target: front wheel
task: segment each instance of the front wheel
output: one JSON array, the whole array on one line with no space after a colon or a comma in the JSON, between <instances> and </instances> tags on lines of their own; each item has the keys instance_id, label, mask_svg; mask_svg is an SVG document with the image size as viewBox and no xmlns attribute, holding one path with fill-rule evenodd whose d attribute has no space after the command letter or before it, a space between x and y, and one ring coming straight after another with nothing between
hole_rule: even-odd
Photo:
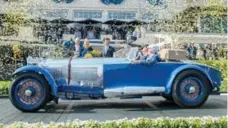
<instances>
[{"instance_id":1,"label":"front wheel","mask_svg":"<svg viewBox=\"0 0 228 128\"><path fill-rule=\"evenodd\" d=\"M48 84L44 78L40 75L35 73L25 73L16 77L14 81L12 83L9 89L10 95L9 93L9 97L13 105L18 109L24 112L33 112L38 110L44 106L47 102L49 98L48 97Z\"/></svg>"},{"instance_id":2,"label":"front wheel","mask_svg":"<svg viewBox=\"0 0 228 128\"><path fill-rule=\"evenodd\" d=\"M175 80L173 85L172 92L172 96L175 103L182 107L193 108L199 107L203 105L206 101L210 93L211 89L210 83L206 77L205 75L198 71L194 70L188 70L179 74Z\"/></svg>"}]
</instances>

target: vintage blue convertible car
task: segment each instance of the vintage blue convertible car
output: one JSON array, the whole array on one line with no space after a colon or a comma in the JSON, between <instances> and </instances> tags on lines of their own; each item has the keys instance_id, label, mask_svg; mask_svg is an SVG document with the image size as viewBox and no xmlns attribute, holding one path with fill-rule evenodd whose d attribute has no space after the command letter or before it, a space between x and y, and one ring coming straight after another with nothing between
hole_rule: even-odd
<instances>
[{"instance_id":1,"label":"vintage blue convertible car","mask_svg":"<svg viewBox=\"0 0 228 128\"><path fill-rule=\"evenodd\" d=\"M158 95L162 96L168 100L172 100L181 107L193 108L198 107L204 104L210 94L215 93L219 93L219 89L222 81L221 74L217 69L203 65L191 62L179 61L169 61L165 58L163 58L165 61L151 65L133 64L126 58L99 58L85 59L72 58L68 59L48 59L29 65L28 65L16 70L13 74L13 81L10 87L10 99L13 105L18 109L25 112L30 112L39 110L52 100L58 103L58 99L73 100L98 99L113 98L117 97L122 98L139 98L145 96L153 96Z\"/></svg>"}]
</instances>

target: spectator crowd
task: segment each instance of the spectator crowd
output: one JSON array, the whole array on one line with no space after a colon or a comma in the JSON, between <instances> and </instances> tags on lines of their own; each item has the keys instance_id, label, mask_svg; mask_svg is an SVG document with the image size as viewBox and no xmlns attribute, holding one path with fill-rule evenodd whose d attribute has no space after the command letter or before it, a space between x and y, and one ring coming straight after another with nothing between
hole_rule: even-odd
<instances>
[{"instance_id":1,"label":"spectator crowd","mask_svg":"<svg viewBox=\"0 0 228 128\"><path fill-rule=\"evenodd\" d=\"M140 26L118 25L120 26L114 25L109 25L102 27L104 26L98 25L86 25L88 26L78 25L78 26L74 24L69 25L58 23L54 24L48 23L43 23L41 24L37 24L33 26L33 36L36 38L45 42L62 43L64 42L63 36L64 34L73 35L74 38L87 39L99 39L103 38L100 36L105 35L110 35L113 41L114 40L127 40L128 42L132 42L141 37L143 32L144 34L146 30L143 28L145 27Z\"/></svg>"},{"instance_id":2,"label":"spectator crowd","mask_svg":"<svg viewBox=\"0 0 228 128\"><path fill-rule=\"evenodd\" d=\"M185 46L187 58L192 60L199 59L206 59L204 60L212 59L227 58L227 52L226 48L215 46L213 48L212 44L207 44L203 45L197 44L197 45L193 43L191 43L186 46Z\"/></svg>"},{"instance_id":3,"label":"spectator crowd","mask_svg":"<svg viewBox=\"0 0 228 128\"><path fill-rule=\"evenodd\" d=\"M91 26L79 27L81 28L74 27L70 28L70 34L74 34L75 38L86 39L100 39L101 37L101 35L111 35L113 40L125 40L129 39L136 40L136 39L141 37L141 32L139 28L140 27L127 26L123 26L109 25L108 27L104 28L103 28L99 26Z\"/></svg>"},{"instance_id":4,"label":"spectator crowd","mask_svg":"<svg viewBox=\"0 0 228 128\"><path fill-rule=\"evenodd\" d=\"M90 43L89 39L85 39L82 45L79 38L76 38L75 41L71 40L65 43L64 46L66 53L68 53L67 57L68 56L73 56L79 58L86 58L86 55L92 53L94 49L93 48L90 44ZM111 46L110 45L110 38L104 38L104 47L103 47L100 55L98 56L101 57L110 57L110 58L114 56L115 48Z\"/></svg>"},{"instance_id":5,"label":"spectator crowd","mask_svg":"<svg viewBox=\"0 0 228 128\"><path fill-rule=\"evenodd\" d=\"M178 46L178 49L186 49L186 57L191 60L202 59L208 60L211 59L218 59L222 58L227 59L227 50L225 47L219 46L212 46L212 44L203 44L205 45L200 44L190 43L191 44L180 46L182 45ZM69 52L66 53L70 53L70 55L71 57L73 53L75 55L78 57L85 57L86 54L93 51L93 49L88 38L84 39L84 41L83 45L81 45L80 38L76 38L76 39L74 42L72 39L64 44L65 50ZM113 57L114 53L116 50L108 44L110 44L110 38L104 38L104 44L105 44L102 52L102 56L105 57ZM159 47L158 50L163 49L171 49L170 44L165 44L162 46L157 46ZM146 46L141 46L142 52L143 53L145 49L143 49L149 45L144 45Z\"/></svg>"},{"instance_id":6,"label":"spectator crowd","mask_svg":"<svg viewBox=\"0 0 228 128\"><path fill-rule=\"evenodd\" d=\"M65 25L61 24L54 24L56 25L50 24L38 24L40 25L35 25L33 28L33 36L45 42L55 42L60 43L64 40L61 39L63 39L63 35L66 30L65 29Z\"/></svg>"}]
</instances>

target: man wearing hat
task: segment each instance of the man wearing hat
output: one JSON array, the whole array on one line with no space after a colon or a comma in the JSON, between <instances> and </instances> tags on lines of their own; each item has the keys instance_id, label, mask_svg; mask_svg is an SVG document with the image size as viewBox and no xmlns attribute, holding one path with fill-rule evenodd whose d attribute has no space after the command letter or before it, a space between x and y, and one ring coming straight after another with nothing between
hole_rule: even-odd
<instances>
[{"instance_id":1,"label":"man wearing hat","mask_svg":"<svg viewBox=\"0 0 228 128\"><path fill-rule=\"evenodd\" d=\"M156 46L149 46L148 49L147 57L143 60L137 60L131 61L135 64L140 63L140 64L144 64L148 65L153 64L160 61L160 58L158 54L157 55L159 48Z\"/></svg>"},{"instance_id":2,"label":"man wearing hat","mask_svg":"<svg viewBox=\"0 0 228 128\"><path fill-rule=\"evenodd\" d=\"M148 48L144 46L145 47L140 48L137 54L136 59L137 60L146 60L146 59L148 55L147 56L148 52Z\"/></svg>"}]
</instances>

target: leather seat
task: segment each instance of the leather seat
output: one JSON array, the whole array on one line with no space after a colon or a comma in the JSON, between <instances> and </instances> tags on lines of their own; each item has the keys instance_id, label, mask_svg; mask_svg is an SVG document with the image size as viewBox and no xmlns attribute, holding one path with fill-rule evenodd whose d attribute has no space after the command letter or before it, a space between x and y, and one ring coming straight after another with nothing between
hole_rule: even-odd
<instances>
[{"instance_id":1,"label":"leather seat","mask_svg":"<svg viewBox=\"0 0 228 128\"><path fill-rule=\"evenodd\" d=\"M188 59L186 57L186 51L181 49L161 49L159 52L159 53L161 60L166 61L179 61Z\"/></svg>"}]
</instances>

